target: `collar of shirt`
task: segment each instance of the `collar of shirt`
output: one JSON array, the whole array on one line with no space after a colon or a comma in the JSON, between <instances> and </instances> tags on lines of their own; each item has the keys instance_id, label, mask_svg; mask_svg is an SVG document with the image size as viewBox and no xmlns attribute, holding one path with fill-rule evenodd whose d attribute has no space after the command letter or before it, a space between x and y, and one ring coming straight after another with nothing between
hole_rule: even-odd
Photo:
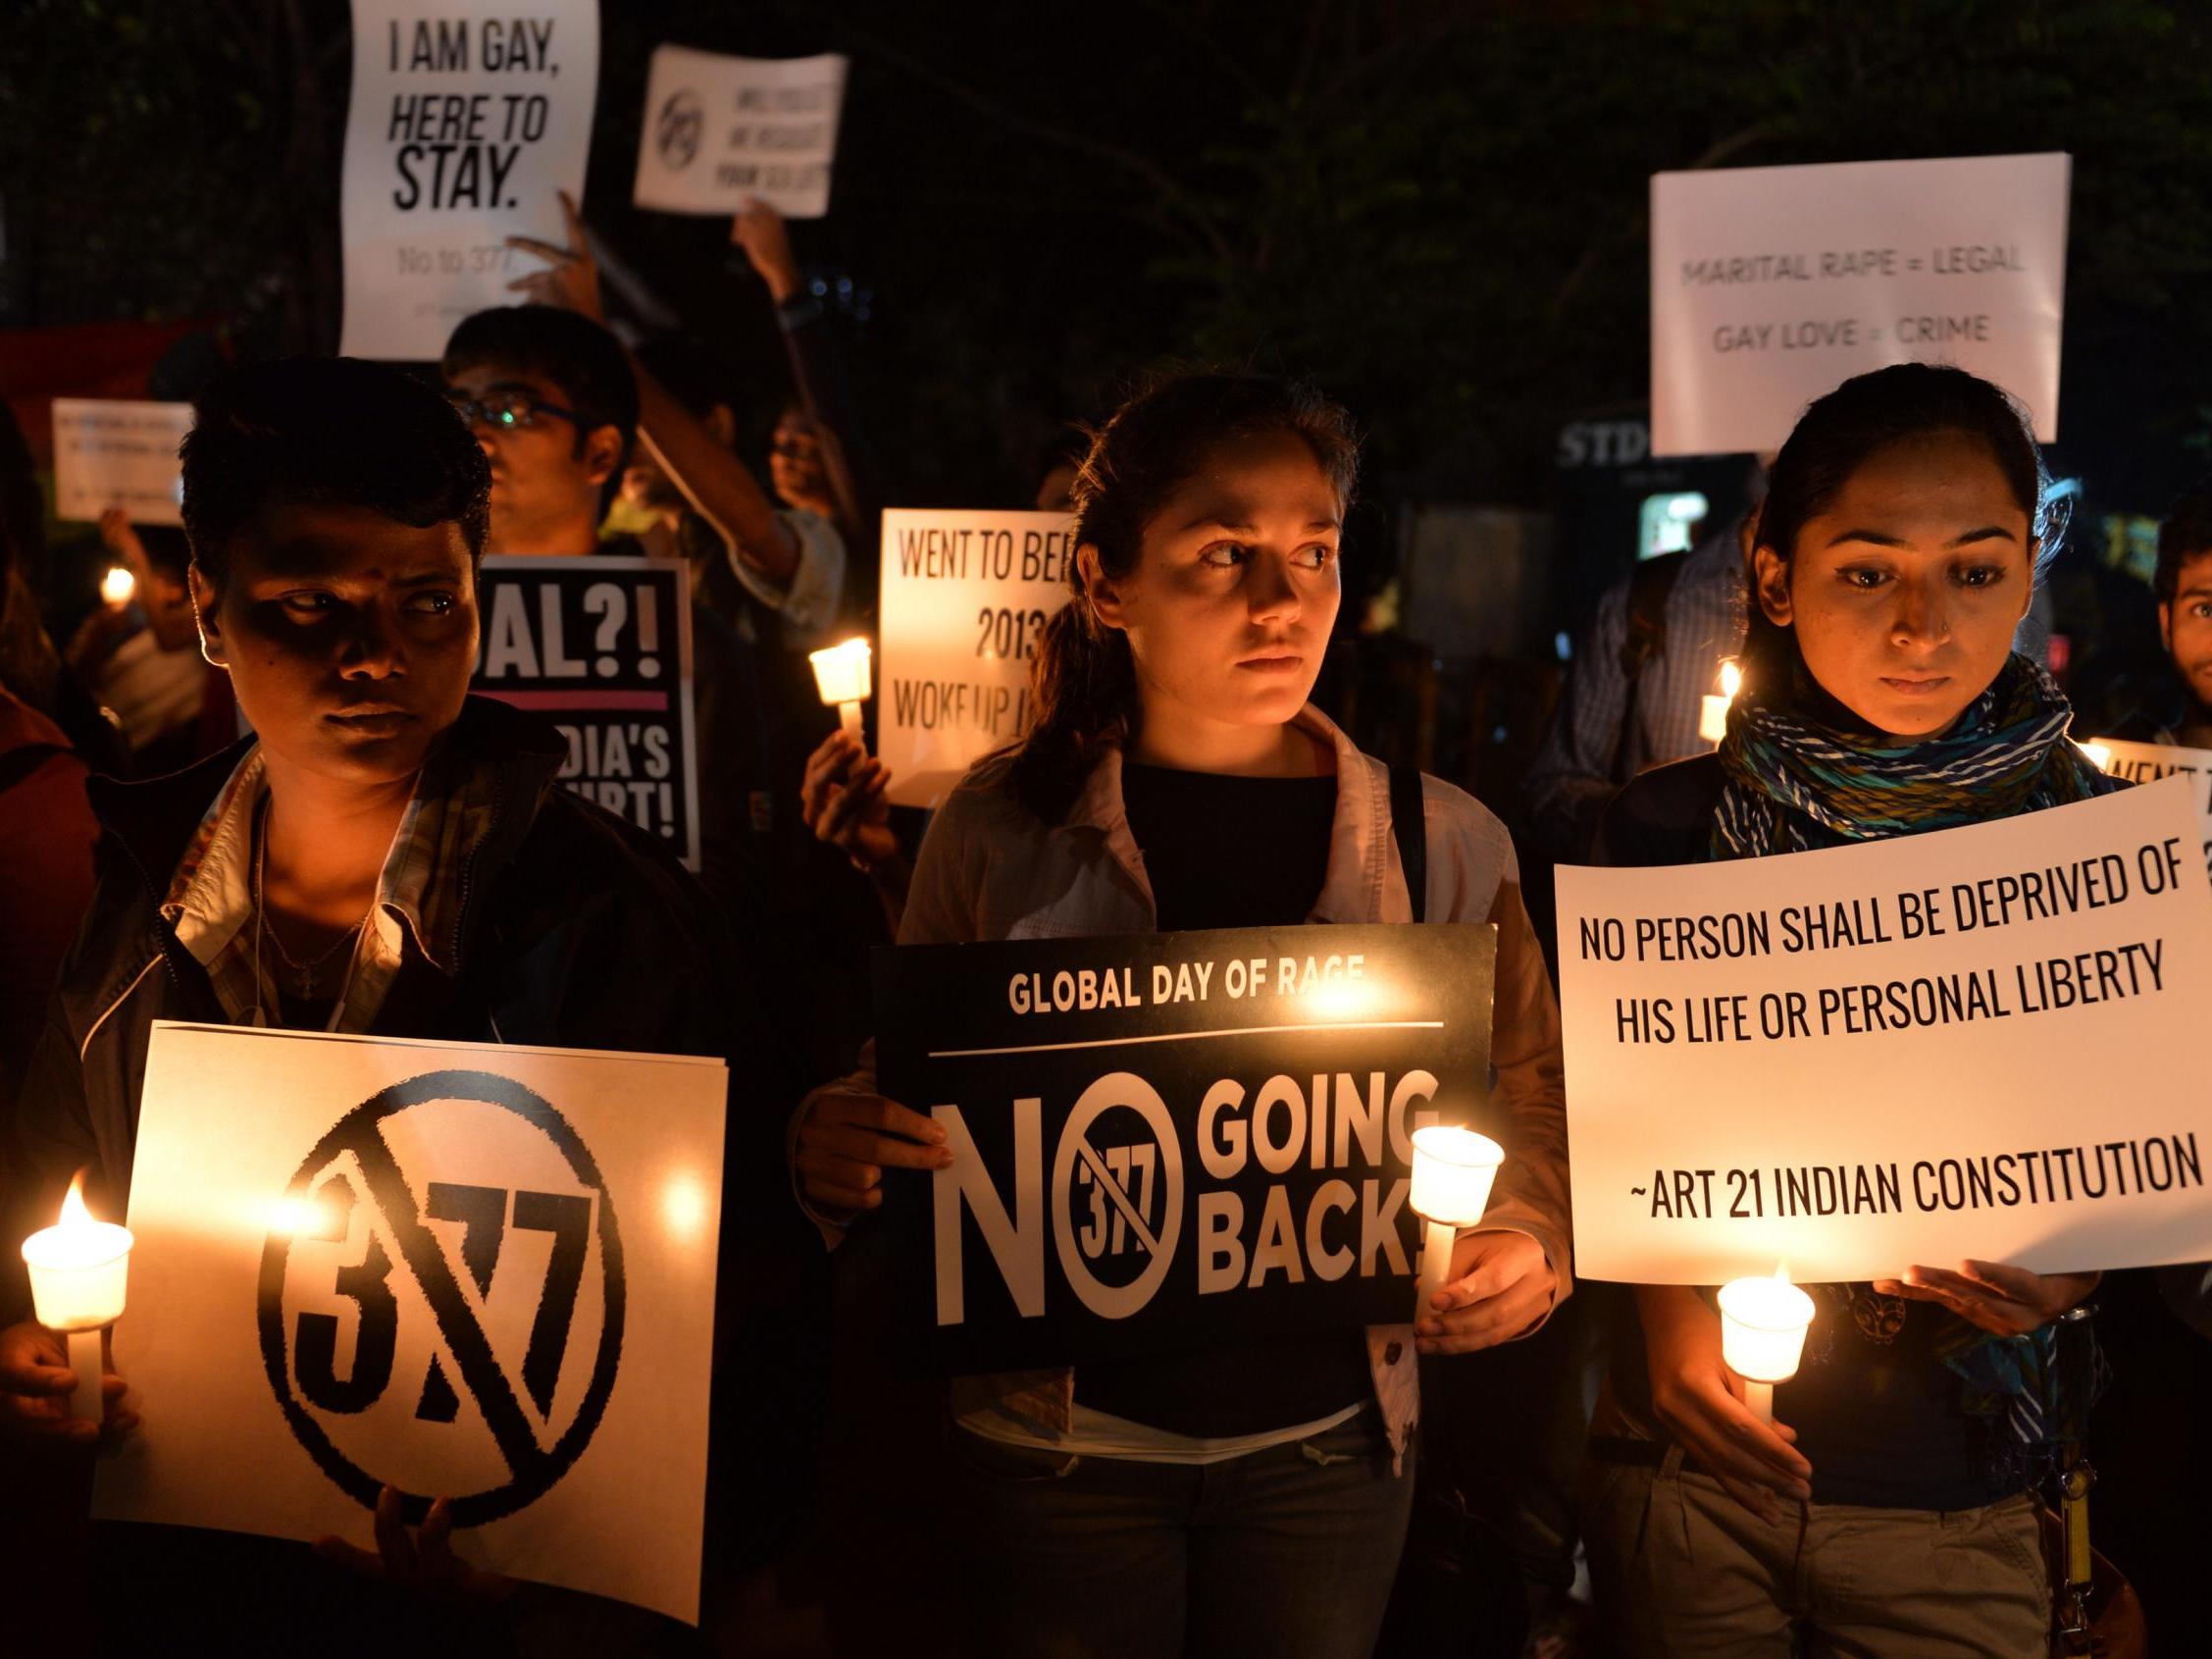
<instances>
[{"instance_id":1,"label":"collar of shirt","mask_svg":"<svg viewBox=\"0 0 2212 1659\"><path fill-rule=\"evenodd\" d=\"M488 778L451 760L441 749L427 761L393 837L329 1029L357 1032L369 1029L401 963L408 935L424 958L448 975L457 973L462 873L490 827L496 803ZM257 951L253 882L254 819L268 791L263 751L251 749L215 798L178 865L161 909L181 944L206 969L228 1016L240 1021L254 1007L273 1011L279 1005L274 951Z\"/></svg>"},{"instance_id":2,"label":"collar of shirt","mask_svg":"<svg viewBox=\"0 0 2212 1659\"><path fill-rule=\"evenodd\" d=\"M1378 785L1375 766L1331 720L1310 703L1292 717L1291 725L1330 748L1335 757L1337 786L1326 876L1309 920L1327 923L1411 920L1411 908L1393 892L1386 897L1386 849L1390 840L1387 791ZM1117 744L1107 747L1055 836L1084 831L1102 834L1108 853L1144 895L1149 910L1155 907L1141 854L1129 829L1122 788L1123 749Z\"/></svg>"}]
</instances>

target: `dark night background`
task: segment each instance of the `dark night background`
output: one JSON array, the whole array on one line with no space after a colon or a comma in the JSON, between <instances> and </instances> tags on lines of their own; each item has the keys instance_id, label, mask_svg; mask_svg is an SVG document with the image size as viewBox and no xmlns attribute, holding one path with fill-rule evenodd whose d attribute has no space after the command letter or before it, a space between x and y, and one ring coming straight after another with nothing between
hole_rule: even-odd
<instances>
[{"instance_id":1,"label":"dark night background","mask_svg":"<svg viewBox=\"0 0 2212 1659\"><path fill-rule=\"evenodd\" d=\"M1102 415L1128 375L1165 358L1244 359L1311 372L1369 430L1368 497L1347 571L1371 587L1393 563L1392 522L1415 501L1470 503L1553 515L1546 613L1516 646L1540 657L1632 548L1578 541L1580 478L1555 465L1564 425L1640 415L1647 385L1647 177L1670 169L2067 150L2075 162L2057 472L2083 480L2075 559L2100 572L2128 515L2156 516L2212 452L2212 8L2124 0L1131 0L603 3L598 110L584 212L613 249L733 370L757 456L789 385L779 337L758 281L730 269L726 220L639 213L628 206L649 53L662 41L766 57L837 51L851 57L830 217L793 227L799 257L840 298L845 358L889 501L920 505L1027 505L1042 446L1065 419ZM153 385L45 386L106 396L186 396L221 358L334 349L340 321L338 183L351 52L344 0L5 0L0 28L0 393L39 331L117 323L180 325ZM2206 1629L2205 1525L2184 1471L2203 1459L2207 1358L2121 1278L2110 1293L2122 1376L2100 1417L2099 1542L2140 1581L2161 1637ZM91 599L90 527L56 527L49 594L57 636ZM1505 808L1476 738L1423 735L1423 754ZM1446 663L1442 705L1464 733L1503 708ZM2148 603L2099 575L2105 603ZM1657 466L1630 487L1672 488Z\"/></svg>"}]
</instances>

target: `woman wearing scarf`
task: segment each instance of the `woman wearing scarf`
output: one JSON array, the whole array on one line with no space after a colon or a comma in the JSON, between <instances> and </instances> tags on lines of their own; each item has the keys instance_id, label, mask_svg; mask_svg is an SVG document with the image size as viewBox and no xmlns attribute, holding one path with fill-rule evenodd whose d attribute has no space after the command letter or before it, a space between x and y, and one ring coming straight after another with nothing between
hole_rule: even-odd
<instances>
[{"instance_id":1,"label":"woman wearing scarf","mask_svg":"<svg viewBox=\"0 0 2212 1659\"><path fill-rule=\"evenodd\" d=\"M1798 1379L1777 1388L1772 1426L1751 1415L1722 1358L1720 1320L1707 1288L1638 1285L1593 1428L1585 1525L1601 1601L1628 1655L2035 1654L2048 1648L2048 1593L2030 1495L2055 1320L2093 1290L2097 1274L2041 1275L2001 1263L1913 1266L1901 1280L1811 1287L1820 1307ZM1747 680L1718 752L1647 772L1624 789L1601 827L1598 862L1654 865L1785 854L1977 823L2075 801L2115 788L2065 737L2072 711L2044 670L2010 648L2053 534L2042 507L2047 477L2020 408L1998 388L1956 369L1909 363L1854 378L1810 406L1775 462L1751 555Z\"/></svg>"}]
</instances>

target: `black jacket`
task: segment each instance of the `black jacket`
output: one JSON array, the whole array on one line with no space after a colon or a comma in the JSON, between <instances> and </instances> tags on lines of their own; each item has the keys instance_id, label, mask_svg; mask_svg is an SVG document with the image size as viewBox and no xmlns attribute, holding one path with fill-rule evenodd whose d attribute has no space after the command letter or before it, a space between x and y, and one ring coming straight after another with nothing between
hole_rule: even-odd
<instances>
[{"instance_id":1,"label":"black jacket","mask_svg":"<svg viewBox=\"0 0 2212 1659\"><path fill-rule=\"evenodd\" d=\"M746 977L702 891L671 856L639 830L554 782L566 747L548 725L500 703L471 697L449 740L472 764L492 769L498 781L494 822L462 873L455 975L448 976L407 940L404 960L372 1029L378 1035L627 1051L714 1055L741 1061L727 1158L754 1160L752 1141L771 1148L796 1089L778 1073L773 1049L752 1027L758 1003L735 984ZM94 897L63 973L11 1127L5 1199L14 1238L50 1218L73 1170L89 1165L107 1216L125 1212L150 1029L155 1019L227 1022L208 976L159 912L174 870L202 816L247 749L243 744L189 770L140 784L94 779L89 794L103 828ZM12 1265L11 1303L22 1306L20 1267Z\"/></svg>"},{"instance_id":2,"label":"black jacket","mask_svg":"<svg viewBox=\"0 0 2212 1659\"><path fill-rule=\"evenodd\" d=\"M1718 753L1699 755L1647 769L1621 788L1600 820L1590 861L1596 865L1636 866L1707 862L1715 815L1727 781Z\"/></svg>"}]
</instances>

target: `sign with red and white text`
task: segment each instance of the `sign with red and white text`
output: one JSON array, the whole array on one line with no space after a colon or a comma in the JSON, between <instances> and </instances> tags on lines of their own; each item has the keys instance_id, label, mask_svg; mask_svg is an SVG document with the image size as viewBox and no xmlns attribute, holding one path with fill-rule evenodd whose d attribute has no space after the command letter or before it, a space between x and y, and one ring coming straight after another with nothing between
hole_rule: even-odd
<instances>
[{"instance_id":1,"label":"sign with red and white text","mask_svg":"<svg viewBox=\"0 0 2212 1659\"><path fill-rule=\"evenodd\" d=\"M1779 446L1807 403L1856 374L1910 360L1955 364L2005 388L2030 409L2038 441L2056 439L2071 157L2053 153L1667 173L1651 179L1651 451L1655 456L1768 451Z\"/></svg>"},{"instance_id":2,"label":"sign with red and white text","mask_svg":"<svg viewBox=\"0 0 2212 1659\"><path fill-rule=\"evenodd\" d=\"M599 49L598 0L531 0L520 6L474 0L352 0L353 67L341 187L344 281L342 354L387 360L437 360L456 324L476 311L517 302L506 285L539 263L506 247L509 235L530 235L565 246L567 234L559 191L581 204L595 100Z\"/></svg>"},{"instance_id":3,"label":"sign with red and white text","mask_svg":"<svg viewBox=\"0 0 2212 1659\"><path fill-rule=\"evenodd\" d=\"M150 1042L129 1204L129 1305L112 1332L115 1366L149 1408L145 1426L99 1464L92 1512L103 1518L313 1539L328 1532L367 1545L381 1487L394 1487L414 1524L437 1496L450 1501L455 1552L475 1567L621 1599L695 1623L700 1576L727 1070L720 1060L331 1035L156 1021Z\"/></svg>"},{"instance_id":4,"label":"sign with red and white text","mask_svg":"<svg viewBox=\"0 0 2212 1659\"><path fill-rule=\"evenodd\" d=\"M1030 721L1030 668L1044 627L1069 598L1068 573L1073 554L1072 520L1062 513L888 508L883 514L877 750L893 776L887 797L894 804L935 807L972 763L1022 735Z\"/></svg>"},{"instance_id":5,"label":"sign with red and white text","mask_svg":"<svg viewBox=\"0 0 2212 1659\"><path fill-rule=\"evenodd\" d=\"M2195 787L2175 779L1984 824L1831 850L1683 866L1558 869L1558 910L1576 1269L1585 1278L1710 1285L1785 1267L1799 1282L1860 1281L1976 1258L2055 1273L2212 1259L2206 1161L2212 1154L2212 1104L2186 1039L2212 999L2212 893L2200 849Z\"/></svg>"}]
</instances>

